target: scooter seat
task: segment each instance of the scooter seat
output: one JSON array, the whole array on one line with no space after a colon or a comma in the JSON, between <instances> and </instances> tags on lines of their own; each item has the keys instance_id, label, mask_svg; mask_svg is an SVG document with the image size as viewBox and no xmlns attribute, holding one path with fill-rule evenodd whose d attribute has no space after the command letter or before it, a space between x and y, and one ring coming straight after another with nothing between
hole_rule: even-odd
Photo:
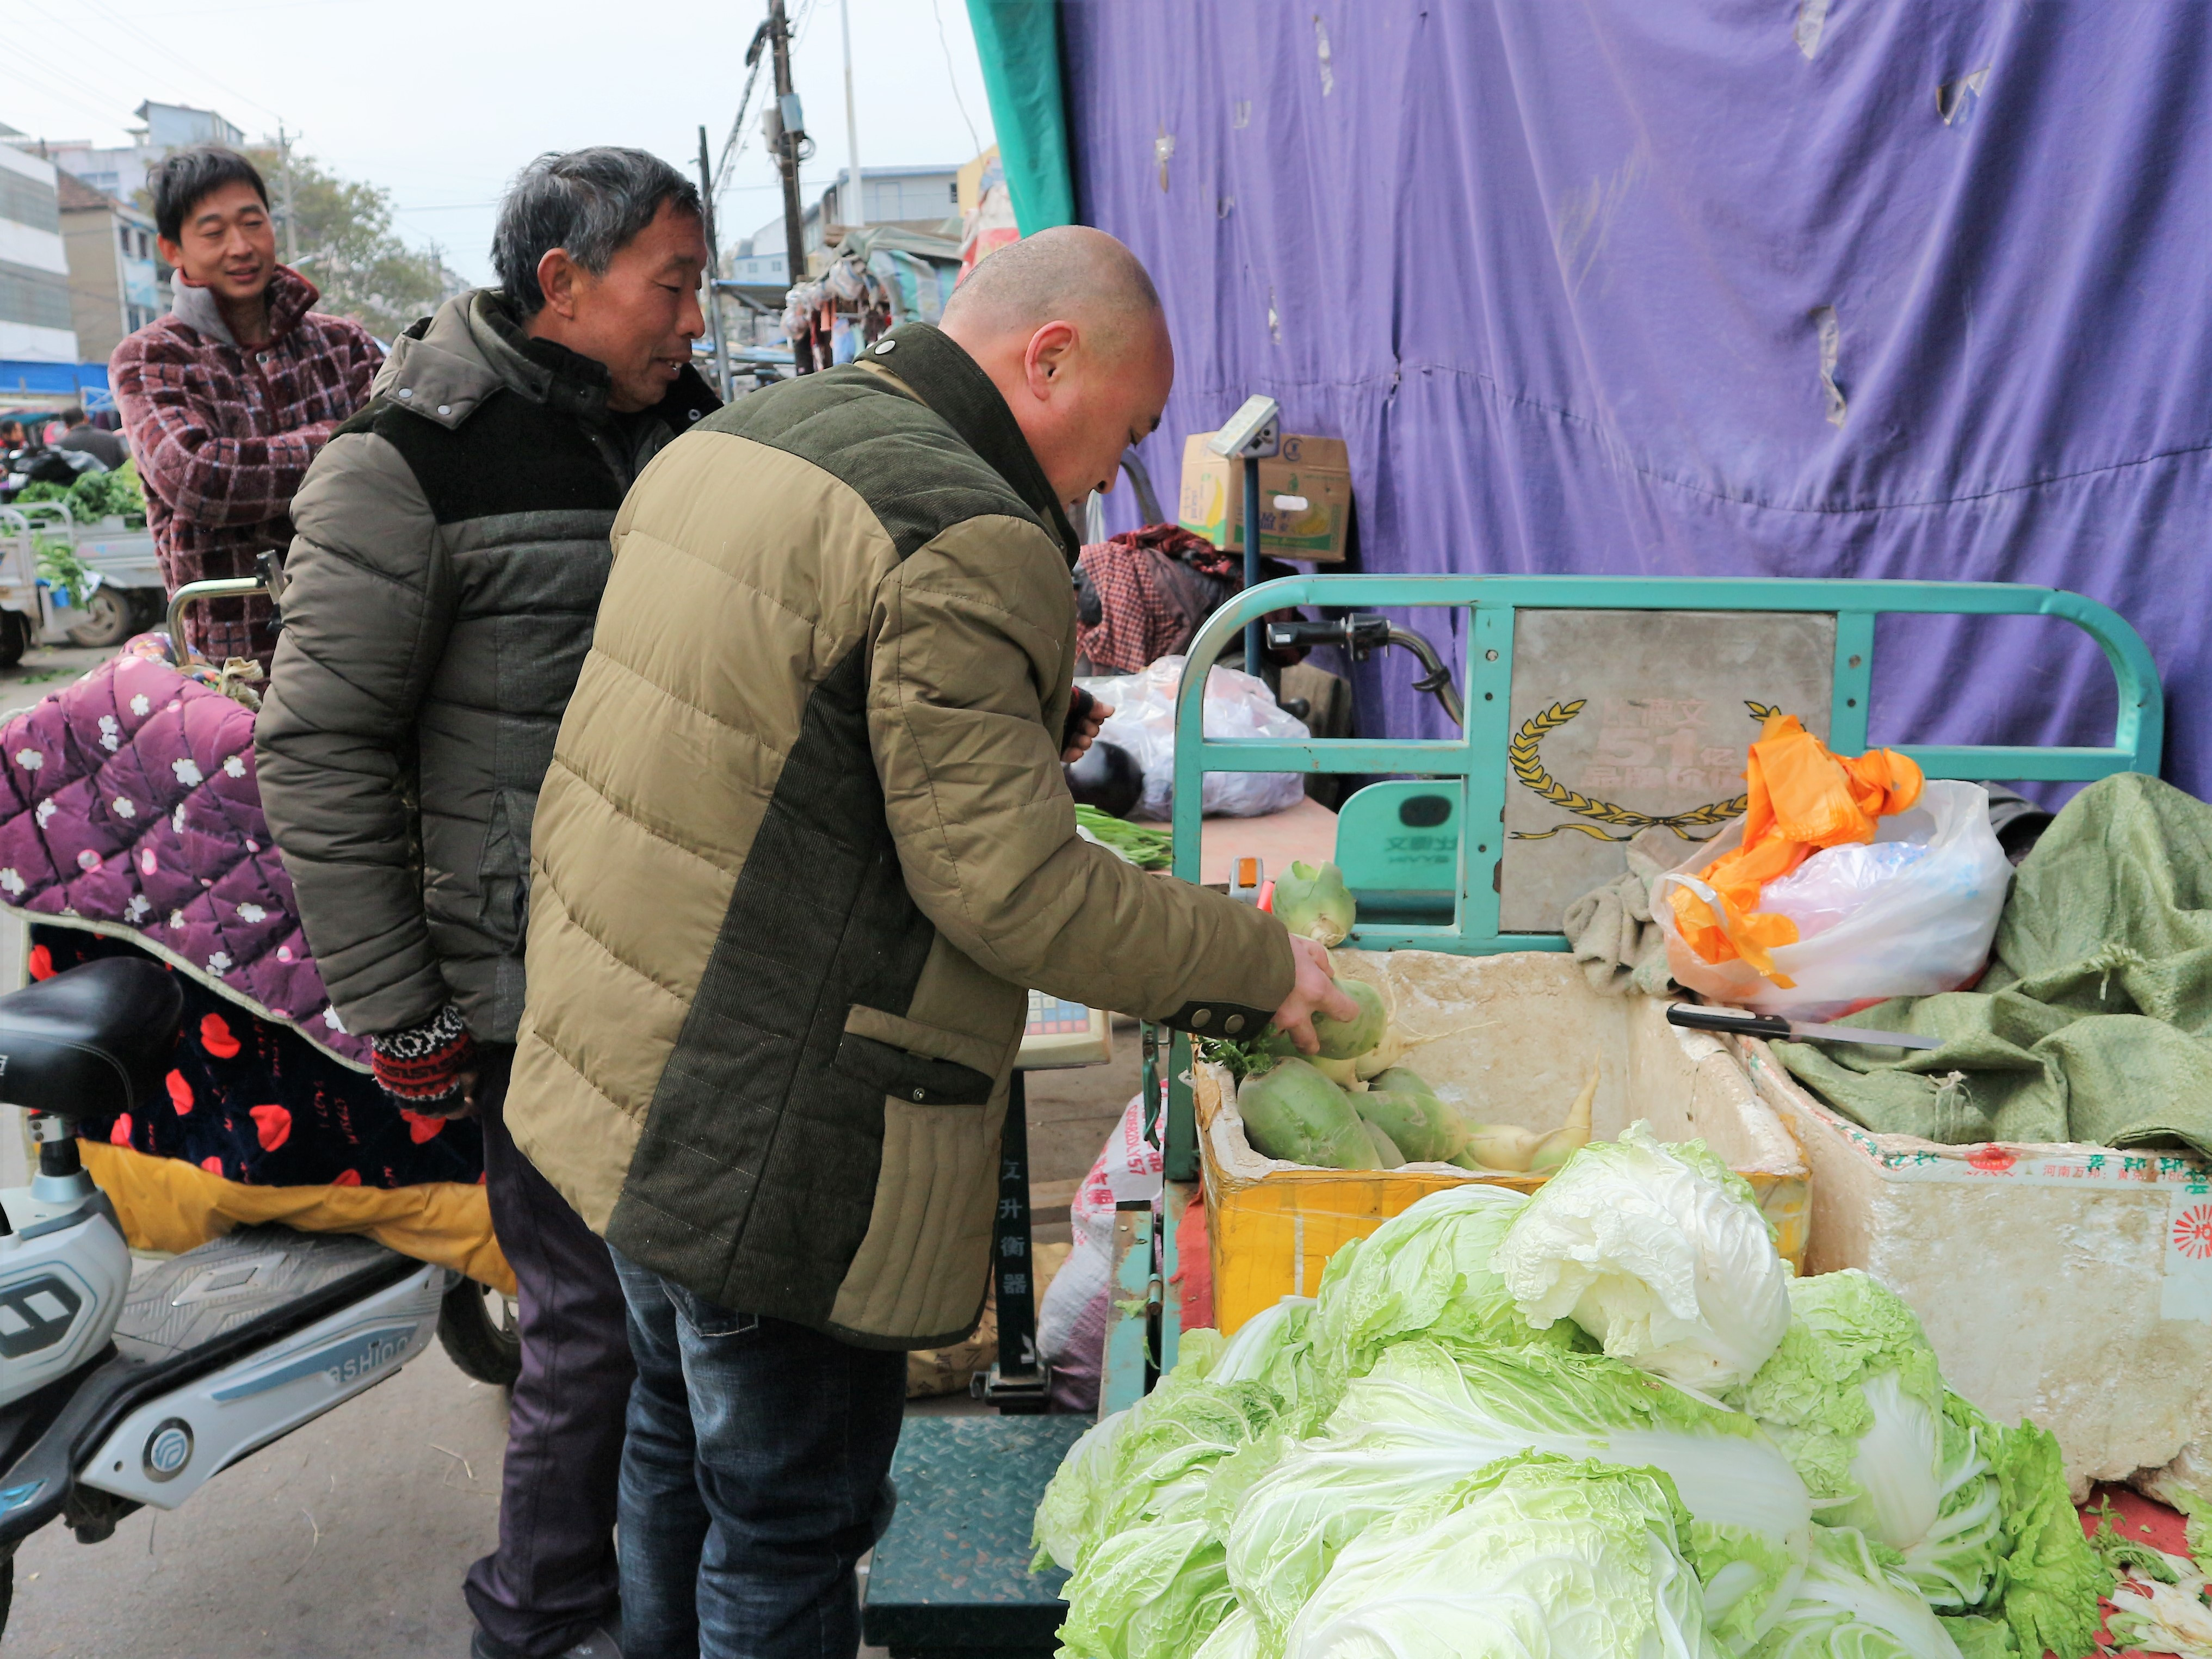
<instances>
[{"instance_id":1,"label":"scooter seat","mask_svg":"<svg viewBox=\"0 0 2212 1659\"><path fill-rule=\"evenodd\" d=\"M183 997L173 972L144 958L117 957L90 962L0 997L0 1102L52 1114L70 1122L139 1109L161 1095L182 1016Z\"/></svg>"}]
</instances>

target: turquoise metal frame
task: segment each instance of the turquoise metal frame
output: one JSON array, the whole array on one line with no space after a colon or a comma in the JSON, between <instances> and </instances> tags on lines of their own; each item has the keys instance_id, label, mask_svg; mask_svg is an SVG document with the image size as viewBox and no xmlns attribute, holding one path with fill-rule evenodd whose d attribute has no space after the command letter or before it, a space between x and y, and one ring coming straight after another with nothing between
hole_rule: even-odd
<instances>
[{"instance_id":1,"label":"turquoise metal frame","mask_svg":"<svg viewBox=\"0 0 2212 1659\"><path fill-rule=\"evenodd\" d=\"M2138 634L2111 608L2069 592L2006 584L1531 575L1310 575L1279 580L1243 592L1207 620L1188 650L1190 663L1213 663L1235 645L1248 618L1298 605L1380 609L1455 607L1468 612L1457 672L1467 715L1458 737L1438 739L1219 740L1203 737L1201 675L1186 673L1178 696L1173 820L1174 874L1199 880L1201 779L1207 771L1305 771L1417 775L1461 781L1459 873L1452 923L1358 925L1347 943L1366 950L1425 949L1469 954L1567 948L1560 934L1499 933L1494 873L1503 836L1478 840L1480 825L1499 825L1510 777L1507 764L1515 616L1521 609L1832 613L1837 620L1829 741L1841 753L1865 750L1877 617L1886 614L2042 616L2073 624L2098 643L2114 674L2119 698L2112 743L2102 747L1898 745L1932 777L1991 781L2089 781L2125 769L2157 773L2163 740L2163 701L2155 665ZM1169 1179L1195 1179L1196 1150L1188 1084L1188 1041L1178 1036L1171 1054L1165 1145Z\"/></svg>"}]
</instances>

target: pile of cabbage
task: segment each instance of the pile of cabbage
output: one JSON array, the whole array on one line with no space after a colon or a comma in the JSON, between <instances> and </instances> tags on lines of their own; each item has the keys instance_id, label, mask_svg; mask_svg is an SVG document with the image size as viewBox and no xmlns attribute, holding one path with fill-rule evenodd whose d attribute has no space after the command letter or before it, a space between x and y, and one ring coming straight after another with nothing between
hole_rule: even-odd
<instances>
[{"instance_id":1,"label":"pile of cabbage","mask_svg":"<svg viewBox=\"0 0 2212 1659\"><path fill-rule=\"evenodd\" d=\"M1332 1257L1315 1298L1286 1298L1236 1333L1186 1332L1176 1366L1142 1402L1097 1425L1072 1449L1036 1513L1037 1563L1070 1569L1060 1659L1997 1659L2089 1654L2109 1578L2084 1540L2050 1434L1996 1425L1945 1387L1917 1317L1893 1292L1862 1273L1794 1279L1747 1186L1698 1143L1661 1145L1643 1124L1580 1152L1532 1197L1474 1184L1434 1194Z\"/></svg>"}]
</instances>

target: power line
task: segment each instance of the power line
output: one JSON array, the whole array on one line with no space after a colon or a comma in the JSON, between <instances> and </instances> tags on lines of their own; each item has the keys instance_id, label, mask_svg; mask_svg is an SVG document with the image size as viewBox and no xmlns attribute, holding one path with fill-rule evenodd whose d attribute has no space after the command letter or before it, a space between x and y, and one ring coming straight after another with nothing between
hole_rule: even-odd
<instances>
[{"instance_id":1,"label":"power line","mask_svg":"<svg viewBox=\"0 0 2212 1659\"><path fill-rule=\"evenodd\" d=\"M278 111L222 81L133 22L117 15L100 0L79 0L88 9L106 19L111 24L144 41L158 52L188 70L210 85L272 118L283 118Z\"/></svg>"},{"instance_id":2,"label":"power line","mask_svg":"<svg viewBox=\"0 0 2212 1659\"><path fill-rule=\"evenodd\" d=\"M972 154L980 154L982 149L976 131L965 106L959 86L957 75L943 21L939 0L932 0L933 10L948 73L948 80L956 105L970 134Z\"/></svg>"}]
</instances>

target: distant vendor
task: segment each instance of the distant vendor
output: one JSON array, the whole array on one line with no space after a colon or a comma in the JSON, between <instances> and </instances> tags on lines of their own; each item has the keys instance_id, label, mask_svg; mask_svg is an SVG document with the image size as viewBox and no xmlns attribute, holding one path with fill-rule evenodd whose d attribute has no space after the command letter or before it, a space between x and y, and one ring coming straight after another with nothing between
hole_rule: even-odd
<instances>
[{"instance_id":1,"label":"distant vendor","mask_svg":"<svg viewBox=\"0 0 2212 1659\"><path fill-rule=\"evenodd\" d=\"M360 324L313 311L319 291L299 273L277 263L266 186L251 161L231 149L204 145L172 154L149 174L161 254L175 270L172 312L123 339L110 361L111 382L138 468L159 561L168 591L198 580L252 575L258 552L285 550L291 539L290 504L310 465L341 422L365 404L383 352ZM265 599L218 600L193 608L185 624L192 646L216 664L234 655L270 665L276 647Z\"/></svg>"}]
</instances>

